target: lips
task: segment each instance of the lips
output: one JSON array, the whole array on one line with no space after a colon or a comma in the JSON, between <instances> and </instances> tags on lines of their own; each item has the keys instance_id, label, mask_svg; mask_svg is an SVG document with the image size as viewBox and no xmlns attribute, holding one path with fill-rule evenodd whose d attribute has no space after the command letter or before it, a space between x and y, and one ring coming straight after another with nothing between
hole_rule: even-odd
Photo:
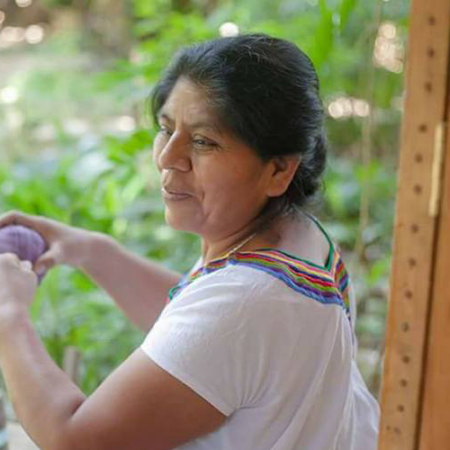
<instances>
[{"instance_id":1,"label":"lips","mask_svg":"<svg viewBox=\"0 0 450 450\"><path fill-rule=\"evenodd\" d=\"M173 188L163 186L161 189L162 194L165 199L170 200L181 200L192 197L192 195L188 193L173 189Z\"/></svg>"},{"instance_id":2,"label":"lips","mask_svg":"<svg viewBox=\"0 0 450 450\"><path fill-rule=\"evenodd\" d=\"M162 190L163 189L166 192L170 194L181 195L190 195L189 193L181 190L172 188L168 186L163 186Z\"/></svg>"}]
</instances>

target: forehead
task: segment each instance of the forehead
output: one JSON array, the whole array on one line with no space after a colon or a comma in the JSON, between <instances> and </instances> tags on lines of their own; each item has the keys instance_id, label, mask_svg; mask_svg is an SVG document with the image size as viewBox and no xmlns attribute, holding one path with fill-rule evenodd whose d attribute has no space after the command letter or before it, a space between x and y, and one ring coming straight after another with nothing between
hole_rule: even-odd
<instances>
[{"instance_id":1,"label":"forehead","mask_svg":"<svg viewBox=\"0 0 450 450\"><path fill-rule=\"evenodd\" d=\"M158 118L164 118L175 121L181 121L190 124L202 122L219 128L219 119L207 97L206 92L201 88L186 78L180 78L176 83L167 99L158 114Z\"/></svg>"}]
</instances>

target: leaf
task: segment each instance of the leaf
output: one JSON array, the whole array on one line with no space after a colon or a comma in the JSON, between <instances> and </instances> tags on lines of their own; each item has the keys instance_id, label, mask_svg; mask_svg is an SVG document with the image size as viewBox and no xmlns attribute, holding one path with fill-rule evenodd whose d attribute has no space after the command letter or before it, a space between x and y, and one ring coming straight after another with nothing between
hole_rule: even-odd
<instances>
[{"instance_id":1,"label":"leaf","mask_svg":"<svg viewBox=\"0 0 450 450\"><path fill-rule=\"evenodd\" d=\"M357 5L358 1L359 0L342 0L339 10L340 22L340 29L341 33L343 32L348 23L350 16L354 10Z\"/></svg>"},{"instance_id":2,"label":"leaf","mask_svg":"<svg viewBox=\"0 0 450 450\"><path fill-rule=\"evenodd\" d=\"M309 56L318 70L324 63L333 46L335 25L333 19L333 14L326 4L326 0L319 0L320 19L313 38L313 45L309 50Z\"/></svg>"}]
</instances>

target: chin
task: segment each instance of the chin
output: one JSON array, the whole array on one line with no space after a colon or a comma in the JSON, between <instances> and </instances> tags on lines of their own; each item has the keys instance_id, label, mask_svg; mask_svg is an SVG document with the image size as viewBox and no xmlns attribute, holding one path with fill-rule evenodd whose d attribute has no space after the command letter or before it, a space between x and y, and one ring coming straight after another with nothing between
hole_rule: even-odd
<instances>
[{"instance_id":1,"label":"chin","mask_svg":"<svg viewBox=\"0 0 450 450\"><path fill-rule=\"evenodd\" d=\"M194 221L187 219L186 215L178 214L172 214L166 207L165 216L165 221L167 225L176 230L181 231L192 233L199 234L199 230L197 226L192 222Z\"/></svg>"}]
</instances>

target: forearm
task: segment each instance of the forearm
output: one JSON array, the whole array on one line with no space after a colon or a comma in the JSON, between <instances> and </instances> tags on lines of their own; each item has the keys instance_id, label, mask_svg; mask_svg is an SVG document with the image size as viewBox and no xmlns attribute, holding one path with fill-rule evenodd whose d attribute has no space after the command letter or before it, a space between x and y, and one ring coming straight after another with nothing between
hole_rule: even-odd
<instances>
[{"instance_id":1,"label":"forearm","mask_svg":"<svg viewBox=\"0 0 450 450\"><path fill-rule=\"evenodd\" d=\"M19 420L31 437L37 444L41 450L49 450L58 449L66 426L76 409L83 403L85 396L61 369L54 363L45 350L32 324L28 314L25 310L15 309L0 312L0 365L9 395Z\"/></svg>"},{"instance_id":2,"label":"forearm","mask_svg":"<svg viewBox=\"0 0 450 450\"><path fill-rule=\"evenodd\" d=\"M90 243L89 256L79 268L109 294L132 322L144 331L149 331L164 307L168 292L180 280L181 275L160 266L127 250L113 239L105 234L94 233Z\"/></svg>"}]
</instances>

